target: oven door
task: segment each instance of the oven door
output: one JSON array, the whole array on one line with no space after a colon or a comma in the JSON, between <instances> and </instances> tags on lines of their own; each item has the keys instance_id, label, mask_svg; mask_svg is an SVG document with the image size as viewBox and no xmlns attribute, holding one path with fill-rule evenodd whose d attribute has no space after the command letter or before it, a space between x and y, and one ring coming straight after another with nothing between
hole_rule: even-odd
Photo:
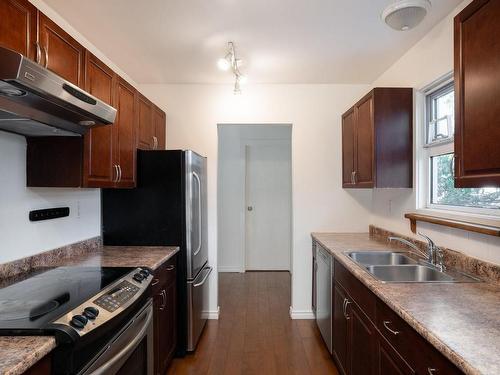
<instances>
[{"instance_id":1,"label":"oven door","mask_svg":"<svg viewBox=\"0 0 500 375\"><path fill-rule=\"evenodd\" d=\"M91 363L80 375L112 375L116 374L123 375L127 374L142 375L152 375L154 371L153 367L154 363L153 357L154 353L153 346L153 309L151 299L114 338L108 342L106 349L96 358Z\"/></svg>"}]
</instances>

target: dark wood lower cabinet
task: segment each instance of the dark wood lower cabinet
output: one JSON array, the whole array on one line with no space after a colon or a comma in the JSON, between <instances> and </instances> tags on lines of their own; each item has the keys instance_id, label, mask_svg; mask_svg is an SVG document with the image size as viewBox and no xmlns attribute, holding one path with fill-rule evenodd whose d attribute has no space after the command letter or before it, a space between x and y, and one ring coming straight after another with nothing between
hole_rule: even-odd
<instances>
[{"instance_id":1,"label":"dark wood lower cabinet","mask_svg":"<svg viewBox=\"0 0 500 375\"><path fill-rule=\"evenodd\" d=\"M153 285L154 330L155 374L160 375L164 375L174 355L177 342L177 332L176 311L177 307L176 298L176 256L156 270Z\"/></svg>"},{"instance_id":2,"label":"dark wood lower cabinet","mask_svg":"<svg viewBox=\"0 0 500 375\"><path fill-rule=\"evenodd\" d=\"M333 356L341 374L346 375L385 375L444 374L448 375L463 374L460 370L409 325L365 286L339 262L335 259L333 286L334 293L332 302L333 314Z\"/></svg>"},{"instance_id":3,"label":"dark wood lower cabinet","mask_svg":"<svg viewBox=\"0 0 500 375\"><path fill-rule=\"evenodd\" d=\"M350 374L357 375L375 375L376 373L374 363L375 365L376 343L377 333L376 329L359 307L358 307L353 303L351 303L346 310L350 321L350 331L348 336L350 352Z\"/></svg>"},{"instance_id":4,"label":"dark wood lower cabinet","mask_svg":"<svg viewBox=\"0 0 500 375\"><path fill-rule=\"evenodd\" d=\"M50 353L44 357L27 370L22 374L24 375L48 375L52 374L52 356Z\"/></svg>"},{"instance_id":5,"label":"dark wood lower cabinet","mask_svg":"<svg viewBox=\"0 0 500 375\"><path fill-rule=\"evenodd\" d=\"M377 342L377 367L376 372L377 374L392 375L414 375L415 371L407 364L399 354L383 337L379 336Z\"/></svg>"}]
</instances>

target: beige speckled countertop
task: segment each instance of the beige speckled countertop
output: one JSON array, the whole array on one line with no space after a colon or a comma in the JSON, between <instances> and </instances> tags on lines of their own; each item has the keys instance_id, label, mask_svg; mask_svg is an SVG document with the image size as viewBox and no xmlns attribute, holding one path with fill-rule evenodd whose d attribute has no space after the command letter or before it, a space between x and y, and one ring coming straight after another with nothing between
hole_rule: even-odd
<instances>
[{"instance_id":1,"label":"beige speckled countertop","mask_svg":"<svg viewBox=\"0 0 500 375\"><path fill-rule=\"evenodd\" d=\"M109 267L136 267L143 266L155 269L178 252L178 247L110 247L104 246L97 252L60 259L49 256L44 266L80 266L99 265ZM23 373L55 348L56 344L54 337L50 336L18 336L14 337L4 336L0 336L0 375L17 375Z\"/></svg>"},{"instance_id":2,"label":"beige speckled countertop","mask_svg":"<svg viewBox=\"0 0 500 375\"><path fill-rule=\"evenodd\" d=\"M328 250L362 282L418 332L463 371L467 374L477 374L496 375L500 374L500 288L494 284L484 283L384 283L376 279L342 252L350 250L378 250L397 247L382 240L371 237L367 234L312 233L312 237Z\"/></svg>"}]
</instances>

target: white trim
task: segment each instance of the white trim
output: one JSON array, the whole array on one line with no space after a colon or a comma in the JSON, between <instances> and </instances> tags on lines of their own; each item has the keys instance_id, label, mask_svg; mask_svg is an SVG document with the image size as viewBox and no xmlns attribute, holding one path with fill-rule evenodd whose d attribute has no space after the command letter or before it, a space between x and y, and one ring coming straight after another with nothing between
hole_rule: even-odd
<instances>
[{"instance_id":1,"label":"white trim","mask_svg":"<svg viewBox=\"0 0 500 375\"><path fill-rule=\"evenodd\" d=\"M245 271L245 270L238 266L219 266L218 268L218 272L221 273L244 273Z\"/></svg>"},{"instance_id":2,"label":"white trim","mask_svg":"<svg viewBox=\"0 0 500 375\"><path fill-rule=\"evenodd\" d=\"M220 312L220 305L219 307L218 305L217 310L208 311L207 314L207 319L212 320L219 320Z\"/></svg>"},{"instance_id":3,"label":"white trim","mask_svg":"<svg viewBox=\"0 0 500 375\"><path fill-rule=\"evenodd\" d=\"M289 314L291 319L294 320L311 320L315 319L314 311L310 310L294 310L290 305Z\"/></svg>"}]
</instances>

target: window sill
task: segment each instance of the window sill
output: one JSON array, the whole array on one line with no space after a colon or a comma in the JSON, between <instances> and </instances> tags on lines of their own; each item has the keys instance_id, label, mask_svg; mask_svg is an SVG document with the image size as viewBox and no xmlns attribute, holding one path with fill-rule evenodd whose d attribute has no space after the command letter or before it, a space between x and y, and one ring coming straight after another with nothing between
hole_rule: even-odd
<instances>
[{"instance_id":1,"label":"window sill","mask_svg":"<svg viewBox=\"0 0 500 375\"><path fill-rule=\"evenodd\" d=\"M416 233L417 221L425 222L468 231L493 236L500 237L500 220L484 215L475 215L456 213L450 213L439 210L425 209L421 209L414 212L405 214L404 217L410 220L410 226L413 233Z\"/></svg>"}]
</instances>

